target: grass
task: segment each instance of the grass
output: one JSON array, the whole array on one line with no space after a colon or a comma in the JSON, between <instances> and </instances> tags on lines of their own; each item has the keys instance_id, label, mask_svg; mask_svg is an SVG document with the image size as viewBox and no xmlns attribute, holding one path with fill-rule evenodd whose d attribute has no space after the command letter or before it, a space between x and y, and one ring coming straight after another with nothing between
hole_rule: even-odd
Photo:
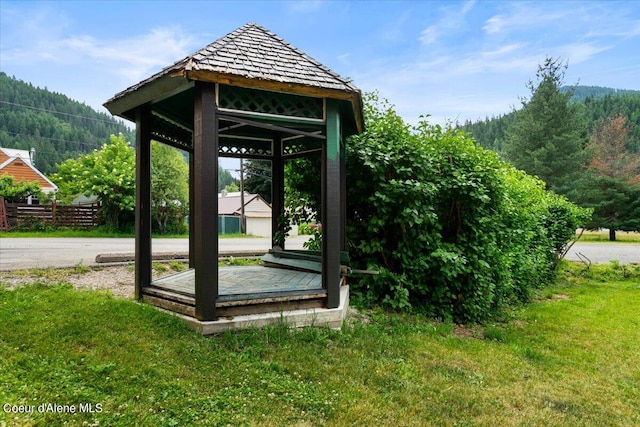
<instances>
[{"instance_id":1,"label":"grass","mask_svg":"<svg viewBox=\"0 0 640 427\"><path fill-rule=\"evenodd\" d=\"M609 237L608 231L585 231L580 238L580 242L599 242L603 243L610 242ZM616 241L610 243L640 243L640 233L636 232L627 232L617 231L616 234Z\"/></svg>"},{"instance_id":2,"label":"grass","mask_svg":"<svg viewBox=\"0 0 640 427\"><path fill-rule=\"evenodd\" d=\"M90 267L78 262L74 267L64 268L56 268L50 267L44 268L36 267L32 268L6 271L0 271L0 284L3 278L23 278L26 280L32 280L34 279L45 282L57 282L62 281L70 275L80 276L92 270L101 270L103 267L95 266Z\"/></svg>"},{"instance_id":3,"label":"grass","mask_svg":"<svg viewBox=\"0 0 640 427\"><path fill-rule=\"evenodd\" d=\"M0 413L0 425L33 426L87 425L132 426L448 426L544 425L549 426L615 426L640 424L640 354L640 267L615 264L585 266L564 264L556 285L541 291L533 304L514 311L506 321L470 327L437 322L420 317L392 314L376 310L360 312L339 332L318 328L291 331L283 324L263 330L246 330L205 339L191 332L180 321L149 306L114 298L107 293L74 290L70 285L43 280L10 291L0 288L0 404L35 405L35 413ZM38 413L36 407L44 402L63 405L100 404L100 413Z\"/></svg>"}]
</instances>

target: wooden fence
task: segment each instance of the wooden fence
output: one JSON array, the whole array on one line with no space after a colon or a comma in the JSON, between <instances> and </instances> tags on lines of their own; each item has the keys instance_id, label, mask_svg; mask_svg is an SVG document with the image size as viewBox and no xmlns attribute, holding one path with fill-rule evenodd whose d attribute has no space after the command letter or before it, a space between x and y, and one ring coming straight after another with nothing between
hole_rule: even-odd
<instances>
[{"instance_id":1,"label":"wooden fence","mask_svg":"<svg viewBox=\"0 0 640 427\"><path fill-rule=\"evenodd\" d=\"M6 203L6 214L10 228L20 228L29 227L38 224L42 224L75 228L89 228L98 225L98 218L99 204L97 203L82 205L57 205L55 202L51 205L32 205L20 203Z\"/></svg>"}]
</instances>

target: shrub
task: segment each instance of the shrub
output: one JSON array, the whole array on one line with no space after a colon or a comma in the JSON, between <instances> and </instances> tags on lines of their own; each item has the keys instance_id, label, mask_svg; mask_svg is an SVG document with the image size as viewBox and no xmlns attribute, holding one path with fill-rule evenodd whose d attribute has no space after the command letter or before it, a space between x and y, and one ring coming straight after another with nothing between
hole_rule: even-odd
<instances>
[{"instance_id":1,"label":"shrub","mask_svg":"<svg viewBox=\"0 0 640 427\"><path fill-rule=\"evenodd\" d=\"M552 279L559 253L575 235L575 230L587 217L588 212L576 207L561 197L545 191L541 181L515 169L499 159L496 153L481 148L465 133L430 125L425 120L413 129L404 123L391 107L369 95L365 106L366 132L351 138L347 145L347 172L348 192L347 233L351 260L356 267L380 270L381 274L368 276L352 284L360 300L385 305L398 310L411 310L458 322L480 321L494 314L506 305L528 300L532 290Z\"/></svg>"}]
</instances>

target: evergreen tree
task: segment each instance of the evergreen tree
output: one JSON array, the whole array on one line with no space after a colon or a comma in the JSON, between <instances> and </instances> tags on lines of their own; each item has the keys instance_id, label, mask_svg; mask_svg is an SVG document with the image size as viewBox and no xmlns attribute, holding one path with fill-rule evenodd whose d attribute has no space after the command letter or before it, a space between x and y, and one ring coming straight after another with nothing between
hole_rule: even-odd
<instances>
[{"instance_id":1,"label":"evergreen tree","mask_svg":"<svg viewBox=\"0 0 640 427\"><path fill-rule=\"evenodd\" d=\"M217 191L220 192L229 186L237 181L230 173L230 172L222 167L219 162L218 169L218 187Z\"/></svg>"},{"instance_id":2,"label":"evergreen tree","mask_svg":"<svg viewBox=\"0 0 640 427\"><path fill-rule=\"evenodd\" d=\"M133 132L120 121L107 114L97 112L88 106L70 99L64 95L48 91L8 76L0 71L0 147L28 150L33 147L37 153L35 166L46 175L56 172L56 165L70 158L74 158L100 148L108 140L110 135L122 133L128 141L134 138Z\"/></svg>"},{"instance_id":3,"label":"evergreen tree","mask_svg":"<svg viewBox=\"0 0 640 427\"><path fill-rule=\"evenodd\" d=\"M586 140L586 130L575 104L570 104L571 92L564 93L560 91L567 66L555 58L546 58L543 64L539 66L536 76L538 81L537 86L531 80L527 85L532 94L531 99L522 101L522 109L515 114L516 119L506 133L504 148L506 157L512 164L532 175L536 175L544 181L549 189L561 194L566 194L574 186L584 160L584 147Z\"/></svg>"},{"instance_id":4,"label":"evergreen tree","mask_svg":"<svg viewBox=\"0 0 640 427\"><path fill-rule=\"evenodd\" d=\"M244 186L245 191L254 194L259 194L267 203L271 203L271 162L266 160L251 160L244 163L244 171L245 175Z\"/></svg>"},{"instance_id":5,"label":"evergreen tree","mask_svg":"<svg viewBox=\"0 0 640 427\"><path fill-rule=\"evenodd\" d=\"M590 156L587 173L583 180L577 199L583 204L594 209L593 221L588 224L589 228L609 228L609 240L616 241L616 230L633 231L640 231L640 154L629 150L629 146L631 139L631 129L627 123L626 116L617 115L600 121L593 129L588 148Z\"/></svg>"}]
</instances>

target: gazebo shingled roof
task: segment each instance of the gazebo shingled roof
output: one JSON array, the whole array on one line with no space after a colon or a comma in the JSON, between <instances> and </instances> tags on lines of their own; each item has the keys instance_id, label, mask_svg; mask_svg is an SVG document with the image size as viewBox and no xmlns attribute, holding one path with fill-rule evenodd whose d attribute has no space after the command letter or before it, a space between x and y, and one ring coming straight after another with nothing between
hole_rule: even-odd
<instances>
[{"instance_id":1,"label":"gazebo shingled roof","mask_svg":"<svg viewBox=\"0 0 640 427\"><path fill-rule=\"evenodd\" d=\"M160 86L168 78L176 81L170 87L182 84L181 80L199 80L223 83L237 86L329 97L351 101L355 117L355 130L361 132L364 127L361 111L362 107L361 91L350 82L287 42L276 34L254 23L248 23L214 42L135 85L117 94L104 104L113 114L133 120L131 113L127 114L127 109L130 105L126 100L132 94L139 92L154 92L154 85ZM135 101L144 101L144 96Z\"/></svg>"},{"instance_id":2,"label":"gazebo shingled roof","mask_svg":"<svg viewBox=\"0 0 640 427\"><path fill-rule=\"evenodd\" d=\"M218 199L216 190L219 156L270 160L272 167L272 229L274 246L282 246L280 236L284 226L279 220L284 213L284 162L299 157L320 156L322 163L322 200L323 246L320 259L324 297L315 301L332 310L341 304L340 252L345 250L346 192L345 137L363 131L362 100L361 91L348 81L263 27L249 23L109 99L104 105L113 114L136 122L136 297L181 313L187 313L199 321L213 321L223 314L229 298L254 310L279 309L275 306L256 308L256 295L219 295L217 223ZM194 294L187 297L164 292L151 281L151 139L185 150L189 153L190 181L190 264L194 273ZM294 291L284 297L299 304L310 295ZM282 298L271 295L267 300Z\"/></svg>"}]
</instances>

